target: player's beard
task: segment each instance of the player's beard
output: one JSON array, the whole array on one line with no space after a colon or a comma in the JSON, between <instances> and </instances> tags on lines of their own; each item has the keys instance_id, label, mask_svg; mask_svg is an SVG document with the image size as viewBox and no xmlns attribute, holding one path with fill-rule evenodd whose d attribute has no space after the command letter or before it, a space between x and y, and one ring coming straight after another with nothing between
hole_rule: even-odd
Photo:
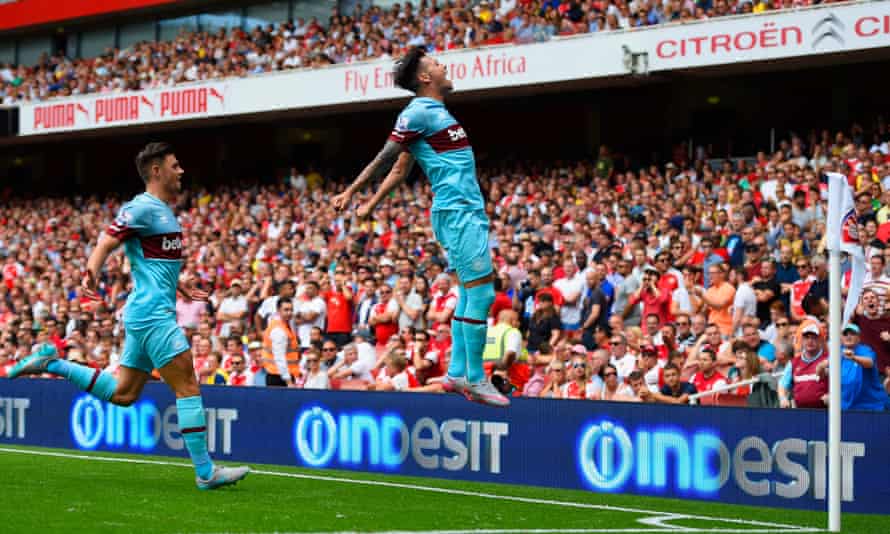
<instances>
[{"instance_id":1,"label":"player's beard","mask_svg":"<svg viewBox=\"0 0 890 534\"><path fill-rule=\"evenodd\" d=\"M167 188L167 193L172 197L174 197L181 192L182 188L181 177L175 177L168 181Z\"/></svg>"}]
</instances>

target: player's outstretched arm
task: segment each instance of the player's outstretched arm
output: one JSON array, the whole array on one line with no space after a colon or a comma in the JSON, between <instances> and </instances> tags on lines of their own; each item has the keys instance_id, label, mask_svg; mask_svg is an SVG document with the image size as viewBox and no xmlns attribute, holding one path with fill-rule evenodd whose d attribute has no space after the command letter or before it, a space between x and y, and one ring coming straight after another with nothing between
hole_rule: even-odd
<instances>
[{"instance_id":1,"label":"player's outstretched arm","mask_svg":"<svg viewBox=\"0 0 890 534\"><path fill-rule=\"evenodd\" d=\"M402 145L392 140L388 140L381 151L377 155L362 171L350 186L342 193L333 198L333 207L339 211L345 209L348 205L352 196L372 179L375 179L388 170L396 160L403 149Z\"/></svg>"},{"instance_id":2,"label":"player's outstretched arm","mask_svg":"<svg viewBox=\"0 0 890 534\"><path fill-rule=\"evenodd\" d=\"M414 163L414 158L409 152L402 152L379 188L368 202L357 210L356 215L360 218L364 218L370 215L376 205L409 175Z\"/></svg>"},{"instance_id":3,"label":"player's outstretched arm","mask_svg":"<svg viewBox=\"0 0 890 534\"><path fill-rule=\"evenodd\" d=\"M103 232L100 236L97 244L90 255L87 262L86 270L82 284L85 296L92 299L98 299L97 290L97 281L102 267L110 254L121 244L120 240L108 234Z\"/></svg>"}]
</instances>

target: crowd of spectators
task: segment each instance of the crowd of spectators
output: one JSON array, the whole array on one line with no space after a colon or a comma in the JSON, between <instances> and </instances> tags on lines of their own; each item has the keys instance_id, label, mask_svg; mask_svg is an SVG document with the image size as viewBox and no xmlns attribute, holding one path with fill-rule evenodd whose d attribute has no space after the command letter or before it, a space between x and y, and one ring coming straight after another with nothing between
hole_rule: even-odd
<instances>
[{"instance_id":1,"label":"crowd of spectators","mask_svg":"<svg viewBox=\"0 0 890 534\"><path fill-rule=\"evenodd\" d=\"M820 0L498 0L491 1L451 0L443 2L422 0L416 5L409 1L386 9L371 5L365 10L360 3L352 14L335 11L325 25L314 17L247 29L221 29L215 32L184 32L173 41L141 42L119 50L110 48L99 57L74 59L61 55L43 55L36 65L0 65L0 103L9 105L64 96L148 89L201 80L260 75L264 73L383 58L397 58L410 47L422 44L431 52L498 44L538 42L561 36L628 29L667 23L681 23L728 15L753 13L818 4Z\"/></svg>"},{"instance_id":2,"label":"crowd of spectators","mask_svg":"<svg viewBox=\"0 0 890 534\"><path fill-rule=\"evenodd\" d=\"M890 377L890 247L890 129L880 121L867 136L859 126L834 134L824 131L782 141L775 153L716 164L681 159L634 170L603 146L591 160L548 166L512 163L478 170L491 222L490 244L498 276L485 359L497 385L516 396L684 403L694 394L756 377L722 396L729 400L761 406L824 406L828 394L825 355L828 288L824 243L827 188L823 171L843 171L855 189L860 238L869 265L862 300L852 323L844 326L844 406L882 410ZM329 200L346 182L292 168L272 184L183 192L175 206L185 233L183 277L195 279L211 294L209 302L177 301L178 322L192 340L196 371L203 383L265 386L274 338L271 325L290 324L296 346L287 358L292 387L435 391L450 356L449 326L456 299L456 280L433 236L429 220L430 186L422 176L400 187L365 221L334 211ZM122 199L112 197L8 199L0 206L0 256L4 257L0 290L0 376L41 343L51 342L66 359L115 371L123 344L120 314L132 282L122 249L111 257L100 282L102 302L85 299L79 286L87 255L118 210Z\"/></svg>"}]
</instances>

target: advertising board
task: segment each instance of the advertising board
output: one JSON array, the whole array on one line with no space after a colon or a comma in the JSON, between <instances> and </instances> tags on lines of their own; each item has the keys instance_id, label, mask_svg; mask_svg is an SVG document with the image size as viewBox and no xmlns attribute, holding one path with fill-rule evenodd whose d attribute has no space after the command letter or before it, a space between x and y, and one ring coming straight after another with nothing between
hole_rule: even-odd
<instances>
[{"instance_id":1,"label":"advertising board","mask_svg":"<svg viewBox=\"0 0 890 534\"><path fill-rule=\"evenodd\" d=\"M481 406L453 396L426 394L308 391L283 389L203 387L207 417L208 446L213 457L224 462L248 462L361 471L671 497L775 507L825 509L827 488L826 415L825 411L671 406L600 402L517 399L507 411ZM183 440L178 432L174 398L163 384L148 384L142 399L127 409L100 402L59 380L0 380L0 443L88 450L185 456ZM849 512L885 513L890 476L890 413L844 413L842 446L843 508Z\"/></svg>"},{"instance_id":2,"label":"advertising board","mask_svg":"<svg viewBox=\"0 0 890 534\"><path fill-rule=\"evenodd\" d=\"M729 17L689 23L654 26L624 31L602 32L532 44L469 49L440 54L438 59L444 63L458 93L629 75L625 60L626 53L646 54L649 73L741 63L767 61L870 49L890 46L890 0L875 1L823 5L806 9L773 11L758 15ZM204 82L133 92L82 96L25 104L20 107L20 136L199 119L407 98L410 94L393 86L392 61L375 61Z\"/></svg>"}]
</instances>

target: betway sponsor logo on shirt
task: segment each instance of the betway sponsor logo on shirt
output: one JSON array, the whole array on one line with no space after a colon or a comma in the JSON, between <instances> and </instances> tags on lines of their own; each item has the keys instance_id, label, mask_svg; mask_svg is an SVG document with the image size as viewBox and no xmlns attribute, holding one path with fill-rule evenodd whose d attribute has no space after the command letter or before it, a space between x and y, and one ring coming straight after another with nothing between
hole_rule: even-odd
<instances>
[{"instance_id":1,"label":"betway sponsor logo on shirt","mask_svg":"<svg viewBox=\"0 0 890 534\"><path fill-rule=\"evenodd\" d=\"M88 100L72 102L52 102L34 106L32 118L32 129L38 132L62 129L80 129L92 126L113 125L148 122L159 120L206 116L225 108L225 89L217 86L200 86L102 96Z\"/></svg>"}]
</instances>

